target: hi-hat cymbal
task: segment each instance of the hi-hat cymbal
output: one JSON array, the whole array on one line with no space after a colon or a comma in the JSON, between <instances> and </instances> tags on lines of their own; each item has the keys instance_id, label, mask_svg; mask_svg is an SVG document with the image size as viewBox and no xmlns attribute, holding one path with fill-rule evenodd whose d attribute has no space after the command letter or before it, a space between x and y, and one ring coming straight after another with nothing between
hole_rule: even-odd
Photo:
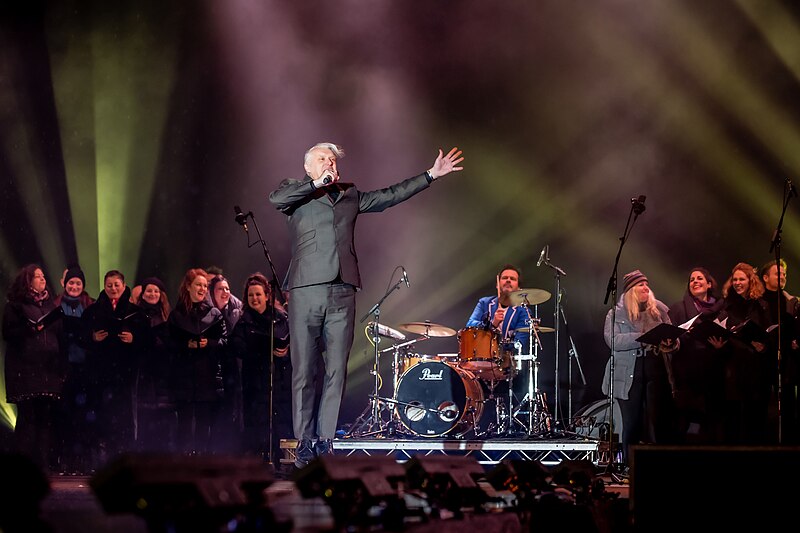
<instances>
[{"instance_id":1,"label":"hi-hat cymbal","mask_svg":"<svg viewBox=\"0 0 800 533\"><path fill-rule=\"evenodd\" d=\"M399 327L404 330L409 332L432 337L446 337L453 336L457 333L455 330L442 325L427 321L423 322L415 322L400 324Z\"/></svg>"},{"instance_id":2,"label":"hi-hat cymbal","mask_svg":"<svg viewBox=\"0 0 800 533\"><path fill-rule=\"evenodd\" d=\"M537 305L545 302L550 299L551 295L548 291L537 289L519 289L508 294L509 298L510 304L514 306L525 304L530 305Z\"/></svg>"},{"instance_id":3,"label":"hi-hat cymbal","mask_svg":"<svg viewBox=\"0 0 800 533\"><path fill-rule=\"evenodd\" d=\"M545 333L554 332L555 330L554 328L550 327L535 327L534 329L539 333ZM522 328L518 328L513 331L520 332L529 332L529 328L528 327L524 327Z\"/></svg>"}]
</instances>

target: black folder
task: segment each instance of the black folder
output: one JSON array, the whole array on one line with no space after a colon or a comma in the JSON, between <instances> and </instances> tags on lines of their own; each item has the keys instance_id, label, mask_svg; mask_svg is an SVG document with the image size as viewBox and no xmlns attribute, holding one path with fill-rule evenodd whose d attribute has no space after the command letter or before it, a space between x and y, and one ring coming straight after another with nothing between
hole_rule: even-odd
<instances>
[{"instance_id":1,"label":"black folder","mask_svg":"<svg viewBox=\"0 0 800 533\"><path fill-rule=\"evenodd\" d=\"M27 319L30 326L33 328L38 330L39 326L47 327L54 322L64 316L63 308L59 305L54 308L50 311L41 317L36 320Z\"/></svg>"},{"instance_id":2,"label":"black folder","mask_svg":"<svg viewBox=\"0 0 800 533\"><path fill-rule=\"evenodd\" d=\"M713 320L703 320L693 324L689 331L690 336L698 340L707 341L710 337L714 337L724 340L722 341L729 339L732 334L732 332Z\"/></svg>"},{"instance_id":3,"label":"black folder","mask_svg":"<svg viewBox=\"0 0 800 533\"><path fill-rule=\"evenodd\" d=\"M736 338L747 344L749 344L754 341L764 344L769 344L769 335L773 328L768 330L763 328L749 319L731 328L731 330Z\"/></svg>"},{"instance_id":4,"label":"black folder","mask_svg":"<svg viewBox=\"0 0 800 533\"><path fill-rule=\"evenodd\" d=\"M199 342L201 338L216 340L222 338L225 332L224 327L224 319L221 317L198 333L189 332L179 327L177 328L178 334L178 338L181 338L186 341L191 340Z\"/></svg>"},{"instance_id":5,"label":"black folder","mask_svg":"<svg viewBox=\"0 0 800 533\"><path fill-rule=\"evenodd\" d=\"M637 342L653 345L659 345L662 341L670 339L674 340L678 338L686 332L686 330L678 326L666 323L660 323L660 324L651 329L636 339Z\"/></svg>"},{"instance_id":6,"label":"black folder","mask_svg":"<svg viewBox=\"0 0 800 533\"><path fill-rule=\"evenodd\" d=\"M103 328L99 328L106 330L110 335L115 336L119 335L122 331L131 331L130 322L140 313L134 312L122 317L114 317L105 323Z\"/></svg>"}]
</instances>

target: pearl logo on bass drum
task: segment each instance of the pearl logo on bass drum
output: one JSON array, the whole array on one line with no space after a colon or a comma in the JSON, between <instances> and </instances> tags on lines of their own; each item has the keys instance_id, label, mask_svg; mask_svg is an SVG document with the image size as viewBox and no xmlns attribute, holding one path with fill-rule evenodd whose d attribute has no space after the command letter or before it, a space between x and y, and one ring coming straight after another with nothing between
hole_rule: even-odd
<instances>
[{"instance_id":1,"label":"pearl logo on bass drum","mask_svg":"<svg viewBox=\"0 0 800 533\"><path fill-rule=\"evenodd\" d=\"M420 376L418 379L421 381L443 381L443 369L438 372L433 372L428 368L423 368Z\"/></svg>"}]
</instances>

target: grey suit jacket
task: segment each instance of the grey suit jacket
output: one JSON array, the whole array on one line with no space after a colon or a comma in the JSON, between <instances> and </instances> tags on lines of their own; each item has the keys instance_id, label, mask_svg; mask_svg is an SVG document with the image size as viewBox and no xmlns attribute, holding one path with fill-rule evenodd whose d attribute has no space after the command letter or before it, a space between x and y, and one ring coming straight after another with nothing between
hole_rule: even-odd
<instances>
[{"instance_id":1,"label":"grey suit jacket","mask_svg":"<svg viewBox=\"0 0 800 533\"><path fill-rule=\"evenodd\" d=\"M335 202L324 189L314 189L309 175L302 180L286 179L269 197L271 203L288 217L287 221L292 240L292 258L284 285L284 289L289 289L330 282L340 275L343 282L360 288L361 284L357 255L354 244L354 229L357 216L361 213L382 211L403 201L429 187L428 175L424 173L386 188L367 192L359 192L353 183L337 183L339 194Z\"/></svg>"}]
</instances>

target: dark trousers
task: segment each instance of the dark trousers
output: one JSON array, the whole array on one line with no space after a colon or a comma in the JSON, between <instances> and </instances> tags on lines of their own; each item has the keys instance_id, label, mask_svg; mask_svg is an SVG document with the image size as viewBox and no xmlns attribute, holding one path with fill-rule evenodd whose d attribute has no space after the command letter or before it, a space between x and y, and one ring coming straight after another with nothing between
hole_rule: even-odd
<instances>
[{"instance_id":1,"label":"dark trousers","mask_svg":"<svg viewBox=\"0 0 800 533\"><path fill-rule=\"evenodd\" d=\"M628 400L618 400L623 421L622 443L624 461L629 462L629 446L643 442L648 443L667 444L675 441L674 417L671 398L671 390L663 357L647 350L644 356L636 359L633 382Z\"/></svg>"},{"instance_id":2,"label":"dark trousers","mask_svg":"<svg viewBox=\"0 0 800 533\"><path fill-rule=\"evenodd\" d=\"M15 447L18 452L28 456L46 473L52 470L56 464L59 453L54 447L56 443L54 438L54 415L56 411L58 400L50 397L37 397L17 402L17 419L15 429Z\"/></svg>"},{"instance_id":3,"label":"dark trousers","mask_svg":"<svg viewBox=\"0 0 800 533\"><path fill-rule=\"evenodd\" d=\"M211 442L213 426L218 409L218 402L178 402L176 406L177 417L178 449L184 453L199 453L204 454L213 452Z\"/></svg>"}]
</instances>

